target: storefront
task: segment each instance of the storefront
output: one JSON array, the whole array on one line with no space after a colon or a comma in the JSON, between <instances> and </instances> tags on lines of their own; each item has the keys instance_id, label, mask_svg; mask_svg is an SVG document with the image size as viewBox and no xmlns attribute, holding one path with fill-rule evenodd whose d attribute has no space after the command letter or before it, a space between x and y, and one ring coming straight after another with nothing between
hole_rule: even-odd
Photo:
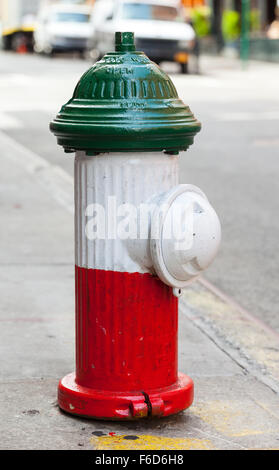
<instances>
[{"instance_id":1,"label":"storefront","mask_svg":"<svg viewBox=\"0 0 279 470\"><path fill-rule=\"evenodd\" d=\"M268 26L275 20L276 15L275 11L277 6L279 6L279 0L250 0L250 9L252 13L258 17L258 30L263 32L267 30ZM224 11L235 11L241 15L243 2L242 0L207 0L206 4L212 7L213 15L221 19Z\"/></svg>"},{"instance_id":2,"label":"storefront","mask_svg":"<svg viewBox=\"0 0 279 470\"><path fill-rule=\"evenodd\" d=\"M279 61L279 0L250 0L246 5L249 16L247 26L248 30L249 48L250 57L256 59L275 61ZM215 47L219 52L224 49L234 49L235 53L240 50L241 32L243 33L243 23L244 13L243 8L244 4L244 0L208 0L203 2L203 5L210 8L211 16L211 34L215 41ZM193 4L197 2L189 0L183 0L183 3ZM209 42L204 41L205 45ZM272 28L272 35L270 32Z\"/></svg>"}]
</instances>

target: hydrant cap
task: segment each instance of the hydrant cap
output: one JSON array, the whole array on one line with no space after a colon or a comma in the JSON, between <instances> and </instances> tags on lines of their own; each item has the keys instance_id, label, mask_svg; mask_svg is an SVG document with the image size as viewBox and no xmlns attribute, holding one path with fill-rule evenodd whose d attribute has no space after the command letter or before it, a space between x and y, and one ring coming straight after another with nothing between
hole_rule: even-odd
<instances>
[{"instance_id":1,"label":"hydrant cap","mask_svg":"<svg viewBox=\"0 0 279 470\"><path fill-rule=\"evenodd\" d=\"M84 150L88 155L100 152L135 151L159 151L176 152L187 149L193 142L194 137L201 127L189 108L179 98L175 87L168 75L164 72L142 52L135 51L134 34L130 32L117 32L115 36L115 52L108 53L82 76L76 87L72 98L62 108L58 115L50 124L50 128L57 138L58 144L63 146L66 152L72 152L78 150Z\"/></svg>"}]
</instances>

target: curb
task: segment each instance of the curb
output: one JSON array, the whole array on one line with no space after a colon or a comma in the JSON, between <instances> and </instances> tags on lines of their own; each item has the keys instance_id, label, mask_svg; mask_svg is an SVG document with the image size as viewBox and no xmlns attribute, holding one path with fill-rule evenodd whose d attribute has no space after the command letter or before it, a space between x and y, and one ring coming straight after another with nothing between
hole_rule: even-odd
<instances>
[{"instance_id":1,"label":"curb","mask_svg":"<svg viewBox=\"0 0 279 470\"><path fill-rule=\"evenodd\" d=\"M243 371L252 375L276 393L279 393L279 369L278 365L279 341L279 334L273 330L263 322L252 315L224 294L207 280L202 277L185 289L181 298L180 309L187 318L225 353L241 367Z\"/></svg>"}]
</instances>

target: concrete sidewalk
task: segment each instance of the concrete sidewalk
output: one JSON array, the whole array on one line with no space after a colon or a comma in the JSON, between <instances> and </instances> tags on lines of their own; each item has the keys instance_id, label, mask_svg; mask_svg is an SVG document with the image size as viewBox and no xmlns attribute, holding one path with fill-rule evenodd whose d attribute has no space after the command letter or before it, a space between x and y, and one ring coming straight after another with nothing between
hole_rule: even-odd
<instances>
[{"instance_id":1,"label":"concrete sidewalk","mask_svg":"<svg viewBox=\"0 0 279 470\"><path fill-rule=\"evenodd\" d=\"M190 375L195 380L196 392L194 405L187 411L176 416L161 420L147 420L127 423L103 422L70 417L59 411L56 401L56 391L59 378L74 369L74 277L72 191L72 180L62 172L4 135L0 134L2 172L0 176L1 206L1 311L1 449L251 449L279 449L279 339L275 334L224 296L203 279L186 290L180 304L180 370Z\"/></svg>"}]
</instances>

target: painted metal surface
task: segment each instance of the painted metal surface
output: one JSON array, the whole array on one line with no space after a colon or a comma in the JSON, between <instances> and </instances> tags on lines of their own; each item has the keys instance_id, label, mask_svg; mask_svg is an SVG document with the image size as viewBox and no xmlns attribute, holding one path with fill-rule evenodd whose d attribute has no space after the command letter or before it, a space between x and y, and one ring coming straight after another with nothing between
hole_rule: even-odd
<instances>
[{"instance_id":1,"label":"painted metal surface","mask_svg":"<svg viewBox=\"0 0 279 470\"><path fill-rule=\"evenodd\" d=\"M183 288L191 280L205 270L214 259L220 244L221 232L219 219L203 192L193 185L178 185L178 157L155 152L139 153L134 152L106 154L101 156L88 156L83 152L77 152L75 163L76 265L85 268L133 273L134 272L156 274L165 283L174 288ZM173 225L178 229L181 225L186 227L182 233L183 238L176 239L172 233ZM128 236L123 240L123 229Z\"/></svg>"},{"instance_id":2,"label":"painted metal surface","mask_svg":"<svg viewBox=\"0 0 279 470\"><path fill-rule=\"evenodd\" d=\"M71 374L61 381L59 387L59 406L69 413L100 418L123 419L134 419L153 416L161 417L176 413L190 406L193 400L193 384L191 379L177 372L177 323L178 305L177 298L172 295L171 288L162 283L158 278L149 274L128 273L113 271L95 270L76 267L76 375Z\"/></svg>"},{"instance_id":3,"label":"painted metal surface","mask_svg":"<svg viewBox=\"0 0 279 470\"><path fill-rule=\"evenodd\" d=\"M129 207L137 210L137 234L139 235L141 221L146 215L144 205L140 214L140 205L151 203L155 197L169 190L178 184L179 157L155 152L140 153L134 152L107 154L100 156L86 156L85 152L77 152L75 160L75 215L76 265L84 268L125 272L154 273L149 247L148 227L143 226L147 235L145 238L130 239L124 240L117 236L117 223L127 215ZM102 238L98 237L90 240L87 235L92 223L101 225L101 220L96 219L96 214L92 204L97 204L100 209L100 217L105 213L107 225L101 228L99 236L108 235ZM102 228L108 233L101 234ZM114 220L114 214L118 215L117 220Z\"/></svg>"},{"instance_id":4,"label":"painted metal surface","mask_svg":"<svg viewBox=\"0 0 279 470\"><path fill-rule=\"evenodd\" d=\"M178 183L178 156L172 156L161 153L128 153L98 156L87 156L82 152L77 152L75 163L76 310L76 374L63 379L59 386L59 406L72 414L117 419L134 419L151 416L166 416L180 411L191 405L193 398L193 382L185 375L178 376L177 365L177 326L178 300L170 288L155 275L149 248L149 227L146 239L124 240L119 237L89 239L87 227L94 213L89 208L94 204L107 209L109 198L113 197L113 207L117 211L125 204L138 209L142 203L154 202L160 194Z\"/></svg>"},{"instance_id":5,"label":"painted metal surface","mask_svg":"<svg viewBox=\"0 0 279 470\"><path fill-rule=\"evenodd\" d=\"M213 260L219 243L219 220L203 193L195 186L178 184L178 151L189 146L200 126L188 108L179 100L172 82L159 68L142 54L134 52L133 33L116 33L116 53L108 54L82 77L70 101L50 126L67 152L76 150L75 171L76 332L76 372L65 377L59 382L58 403L62 409L72 414L105 419L136 419L153 416L162 417L177 413L189 407L193 400L193 381L185 375L177 372L177 335L178 299L184 286ZM191 245L177 254L172 231L166 241L164 236L170 217L176 226L190 226ZM173 218L173 212L182 205L185 209L182 218ZM185 264L194 260L198 269L192 272ZM195 222L192 229L193 212Z\"/></svg>"},{"instance_id":6,"label":"painted metal surface","mask_svg":"<svg viewBox=\"0 0 279 470\"><path fill-rule=\"evenodd\" d=\"M112 196L116 213L124 203L139 210L141 203L151 203L151 208L159 209L167 194L194 194L202 199L199 206L209 203L199 188L189 185L177 185L178 175L178 156L170 156L163 153L128 153L97 156L87 156L82 152L77 152L75 163L76 281L76 374L63 379L59 387L59 404L65 410L73 414L116 419L132 419L151 416L166 416L180 411L191 405L193 398L193 382L186 376L177 374L177 320L179 292L173 291L171 282L163 282L157 276L157 268L154 264L150 248L150 241L153 212L151 211L146 238L130 240L104 234L104 239L89 238L88 223L95 214L94 204L107 209L103 212L108 215L107 204ZM163 242L160 232L159 243ZM141 212L136 210L136 216Z\"/></svg>"},{"instance_id":7,"label":"painted metal surface","mask_svg":"<svg viewBox=\"0 0 279 470\"><path fill-rule=\"evenodd\" d=\"M191 379L184 374L180 374L176 383L169 387L153 390L146 390L144 393L140 391L128 391L124 392L100 390L80 386L77 382L74 374L69 374L60 381L58 392L58 402L61 409L73 415L89 417L100 419L120 420L133 420L152 417L161 418L177 413L191 406L193 399L193 383Z\"/></svg>"},{"instance_id":8,"label":"painted metal surface","mask_svg":"<svg viewBox=\"0 0 279 470\"><path fill-rule=\"evenodd\" d=\"M76 320L77 348L76 353L77 363L76 375L77 381L80 385L103 390L116 390L120 391L153 389L169 386L176 382L177 378L177 298L172 295L171 289L160 281L157 277L147 274L129 273L86 269L76 267Z\"/></svg>"},{"instance_id":9,"label":"painted metal surface","mask_svg":"<svg viewBox=\"0 0 279 470\"><path fill-rule=\"evenodd\" d=\"M180 289L185 287L208 267L216 257L221 242L221 228L219 218L203 192L194 185L180 184L162 195L151 219L151 235L155 233L157 237L151 238L150 243L152 259L155 271L161 280L174 288L174 295L181 295Z\"/></svg>"},{"instance_id":10,"label":"painted metal surface","mask_svg":"<svg viewBox=\"0 0 279 470\"><path fill-rule=\"evenodd\" d=\"M194 137L201 127L189 108L179 98L173 82L155 63L150 61L143 52L135 52L133 33L116 33L116 51L107 54L84 74L77 85L71 100L63 106L57 117L52 121L50 128L57 138L58 144L63 146L66 152L85 150L89 155L93 152L142 151L173 151L186 150L193 142Z\"/></svg>"}]
</instances>

